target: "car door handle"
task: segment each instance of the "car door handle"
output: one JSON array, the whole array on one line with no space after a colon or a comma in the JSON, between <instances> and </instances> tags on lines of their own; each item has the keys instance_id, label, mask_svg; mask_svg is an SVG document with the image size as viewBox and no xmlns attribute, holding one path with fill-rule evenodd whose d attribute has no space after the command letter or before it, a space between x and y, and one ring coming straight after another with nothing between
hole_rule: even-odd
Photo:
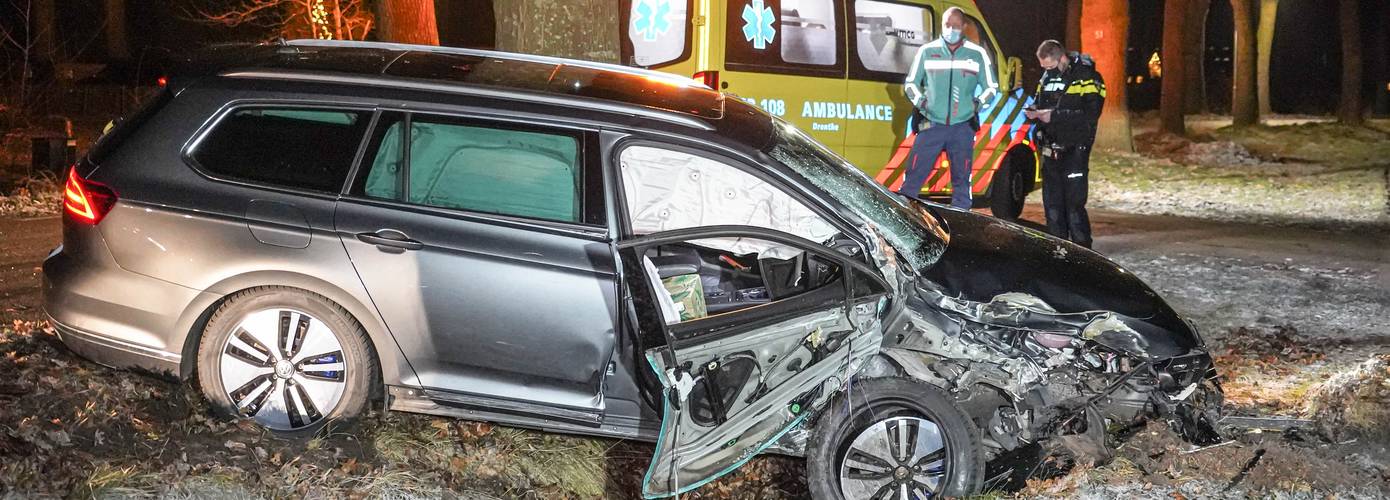
<instances>
[{"instance_id":1,"label":"car door handle","mask_svg":"<svg viewBox=\"0 0 1390 500\"><path fill-rule=\"evenodd\" d=\"M360 241L380 247L408 250L419 250L423 248L423 243L410 238L403 232L391 229L382 229L375 232L370 232L358 233L356 236Z\"/></svg>"}]
</instances>

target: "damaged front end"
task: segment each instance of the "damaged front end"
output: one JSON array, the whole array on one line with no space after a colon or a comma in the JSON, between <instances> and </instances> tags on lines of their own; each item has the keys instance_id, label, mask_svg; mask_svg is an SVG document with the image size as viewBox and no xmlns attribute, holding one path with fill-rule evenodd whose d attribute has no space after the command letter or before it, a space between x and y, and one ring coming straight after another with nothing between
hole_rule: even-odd
<instances>
[{"instance_id":1,"label":"damaged front end","mask_svg":"<svg viewBox=\"0 0 1390 500\"><path fill-rule=\"evenodd\" d=\"M905 278L905 313L886 330L883 354L909 375L950 391L981 429L989 458L1035 444L1058 445L1081 460L1100 464L1112 458L1107 431L1129 428L1151 417L1163 419L1188 441L1206 445L1220 440L1217 426L1223 397L1211 359L1195 330L1140 280L1098 254L1015 225L971 214L942 210L938 212L951 229L951 243L945 255L921 276Z\"/></svg>"},{"instance_id":2,"label":"damaged front end","mask_svg":"<svg viewBox=\"0 0 1390 500\"><path fill-rule=\"evenodd\" d=\"M1054 439L1082 459L1101 463L1111 458L1105 431L1110 428L1126 427L1150 417L1164 418L1188 440L1207 444L1219 438L1215 429L1221 398L1209 355L1199 350L1175 357L1151 357L1145 349L1147 342L1134 326L1143 322L1109 311L1059 313L1035 296L1018 293L1002 294L985 303L949 297L929 284L920 285L906 305L911 318L886 336L883 353L912 376L951 391L982 429L989 456Z\"/></svg>"}]
</instances>

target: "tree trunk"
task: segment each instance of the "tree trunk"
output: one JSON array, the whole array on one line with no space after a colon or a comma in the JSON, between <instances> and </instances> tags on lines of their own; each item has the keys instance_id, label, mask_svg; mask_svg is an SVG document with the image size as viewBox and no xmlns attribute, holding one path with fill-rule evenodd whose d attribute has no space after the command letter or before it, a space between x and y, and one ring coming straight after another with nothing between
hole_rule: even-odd
<instances>
[{"instance_id":1,"label":"tree trunk","mask_svg":"<svg viewBox=\"0 0 1390 500\"><path fill-rule=\"evenodd\" d=\"M104 19L105 17L104 27L107 57L118 60L130 59L130 54L127 33L127 24L125 0L105 0Z\"/></svg>"},{"instance_id":2,"label":"tree trunk","mask_svg":"<svg viewBox=\"0 0 1390 500\"><path fill-rule=\"evenodd\" d=\"M1260 116L1267 116L1272 114L1269 89L1270 75L1270 64L1277 12L1279 0L1261 0L1259 11L1259 21L1257 30L1258 50L1257 87L1259 111Z\"/></svg>"},{"instance_id":3,"label":"tree trunk","mask_svg":"<svg viewBox=\"0 0 1390 500\"><path fill-rule=\"evenodd\" d=\"M1361 101L1362 59L1362 48L1360 36L1360 21L1358 0L1339 0L1339 21L1342 43L1342 78L1340 102L1338 117L1340 122L1359 126L1363 122Z\"/></svg>"},{"instance_id":4,"label":"tree trunk","mask_svg":"<svg viewBox=\"0 0 1390 500\"><path fill-rule=\"evenodd\" d=\"M29 27L32 31L31 39L34 45L31 57L37 60L45 61L50 63L59 58L58 53L59 49L56 36L57 27L56 22L54 0L33 0L33 12Z\"/></svg>"},{"instance_id":5,"label":"tree trunk","mask_svg":"<svg viewBox=\"0 0 1390 500\"><path fill-rule=\"evenodd\" d=\"M1082 0L1067 0L1067 13L1065 31L1065 37L1064 44L1068 50L1081 50L1081 30L1082 8Z\"/></svg>"},{"instance_id":6,"label":"tree trunk","mask_svg":"<svg viewBox=\"0 0 1390 500\"><path fill-rule=\"evenodd\" d=\"M1185 107L1188 114L1206 113L1208 110L1206 80L1204 76L1204 70L1206 59L1206 39L1207 18L1211 0L1187 0L1188 18L1185 22L1184 37Z\"/></svg>"},{"instance_id":7,"label":"tree trunk","mask_svg":"<svg viewBox=\"0 0 1390 500\"><path fill-rule=\"evenodd\" d=\"M1125 151L1133 151L1129 112L1126 99L1125 64L1128 35L1128 0L1084 0L1081 23L1087 28L1081 40L1082 50L1092 55L1105 82L1108 93L1099 122L1095 147Z\"/></svg>"},{"instance_id":8,"label":"tree trunk","mask_svg":"<svg viewBox=\"0 0 1390 500\"><path fill-rule=\"evenodd\" d=\"M496 23L496 46L498 50L609 62L619 62L620 26L619 13L611 0L571 0L560 2L549 0L493 0Z\"/></svg>"},{"instance_id":9,"label":"tree trunk","mask_svg":"<svg viewBox=\"0 0 1390 500\"><path fill-rule=\"evenodd\" d=\"M1238 126L1248 126L1257 124L1259 120L1257 101L1255 51L1256 41L1254 35L1254 13L1253 0L1231 0L1235 34L1234 38L1235 52L1232 103L1233 125Z\"/></svg>"},{"instance_id":10,"label":"tree trunk","mask_svg":"<svg viewBox=\"0 0 1390 500\"><path fill-rule=\"evenodd\" d=\"M439 41L435 13L434 0L380 0L377 4L377 38L383 41L429 45L438 45Z\"/></svg>"},{"instance_id":11,"label":"tree trunk","mask_svg":"<svg viewBox=\"0 0 1390 500\"><path fill-rule=\"evenodd\" d=\"M1178 135L1185 135L1184 113L1186 104L1184 96L1185 74L1185 65L1183 43L1185 28L1187 0L1164 0L1164 12L1161 61L1162 65L1160 110L1161 130Z\"/></svg>"}]
</instances>

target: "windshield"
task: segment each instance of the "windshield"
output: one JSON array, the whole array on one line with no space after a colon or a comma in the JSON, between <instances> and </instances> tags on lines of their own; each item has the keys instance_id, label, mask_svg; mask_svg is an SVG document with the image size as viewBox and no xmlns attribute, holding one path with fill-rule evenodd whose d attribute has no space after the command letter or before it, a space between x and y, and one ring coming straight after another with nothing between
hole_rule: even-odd
<instances>
[{"instance_id":1,"label":"windshield","mask_svg":"<svg viewBox=\"0 0 1390 500\"><path fill-rule=\"evenodd\" d=\"M785 121L776 118L775 137L770 154L807 181L875 227L894 248L915 270L921 271L933 265L944 251L949 238L945 230L923 204L910 204L903 198L887 190L849 162Z\"/></svg>"}]
</instances>

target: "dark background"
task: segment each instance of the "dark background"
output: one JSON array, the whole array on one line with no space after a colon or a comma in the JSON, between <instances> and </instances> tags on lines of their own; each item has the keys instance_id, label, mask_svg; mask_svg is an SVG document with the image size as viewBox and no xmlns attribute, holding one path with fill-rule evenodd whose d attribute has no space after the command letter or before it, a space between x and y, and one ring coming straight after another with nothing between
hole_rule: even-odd
<instances>
[{"instance_id":1,"label":"dark background","mask_svg":"<svg viewBox=\"0 0 1390 500\"><path fill-rule=\"evenodd\" d=\"M1275 113L1331 113L1335 108L1340 90L1340 41L1335 0L1280 0L1271 71L1271 104ZM232 4L237 0L127 1L132 59L121 72L148 76L164 70L168 60L189 49L217 43L266 40L264 28L249 25L233 29L196 22L197 6L209 10ZM1031 92L1039 73L1033 54L1039 42L1049 38L1064 39L1065 0L976 0L1006 54L1023 59L1025 70L1025 88ZM1367 105L1383 113L1390 111L1390 19L1390 0L1361 0L1364 65L1363 92ZM1130 45L1126 74L1146 76L1143 84L1130 84L1130 106L1136 110L1157 109L1159 81L1147 79L1147 59L1161 46L1163 0L1131 0ZM1233 36L1230 4L1225 0L1213 0L1208 17L1205 73L1210 111L1221 113L1229 111ZM492 48L496 31L492 0L435 0L441 41L444 45ZM58 40L62 51L71 61L103 63L101 1L58 1ZM0 5L0 22L12 27L16 21L8 5Z\"/></svg>"}]
</instances>

